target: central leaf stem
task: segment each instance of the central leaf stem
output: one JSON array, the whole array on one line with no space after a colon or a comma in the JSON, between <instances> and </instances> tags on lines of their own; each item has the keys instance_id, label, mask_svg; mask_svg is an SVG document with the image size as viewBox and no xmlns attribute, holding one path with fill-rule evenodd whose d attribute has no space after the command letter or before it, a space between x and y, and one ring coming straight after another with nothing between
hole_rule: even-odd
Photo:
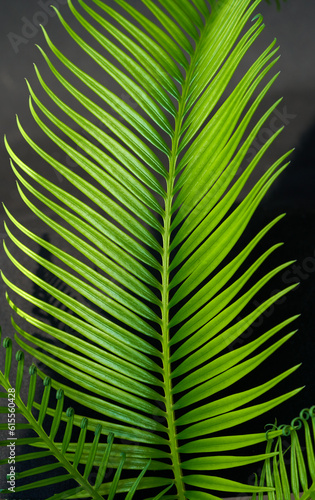
<instances>
[{"instance_id":1,"label":"central leaf stem","mask_svg":"<svg viewBox=\"0 0 315 500\"><path fill-rule=\"evenodd\" d=\"M163 231L162 278L162 337L163 359L166 415L173 470L178 498L180 500L185 500L185 485L184 485L177 439L177 432L175 422L175 414L173 404L170 352L169 307L170 277L169 278L171 233L171 226L173 197L176 173L175 172L183 120L185 111L189 88L194 67L194 58L193 58L184 84L175 121L175 130L172 142L172 148L169 163L169 176L167 180L167 188L165 202L164 231Z\"/></svg>"}]
</instances>

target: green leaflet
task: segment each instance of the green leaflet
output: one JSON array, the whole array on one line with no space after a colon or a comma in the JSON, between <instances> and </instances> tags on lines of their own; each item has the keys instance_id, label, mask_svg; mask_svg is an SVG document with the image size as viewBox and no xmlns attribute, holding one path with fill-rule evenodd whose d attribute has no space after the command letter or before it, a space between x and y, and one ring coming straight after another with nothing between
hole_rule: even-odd
<instances>
[{"instance_id":1,"label":"green leaflet","mask_svg":"<svg viewBox=\"0 0 315 500\"><path fill-rule=\"evenodd\" d=\"M191 313L195 313L193 323L189 319L185 324L177 333L173 338L173 342L178 338L182 339L188 336L192 331L196 331L197 329L205 324L224 309L225 309L227 305L243 287L247 281L274 250L278 248L277 245L266 252L238 279L232 285L222 292L220 293L210 302L211 297L219 292L222 285L224 285L232 273L227 273L225 268L223 271L223 278L219 285L212 283L214 286L210 292L208 292L211 281L207 287L207 291L201 290L201 293L187 304L187 308L184 312L180 311L174 318L173 325L187 318ZM208 303L204 307L205 298L207 296ZM237 269L239 266L239 261L244 259L239 259L237 263ZM204 306L200 311L196 312L202 306Z\"/></svg>"},{"instance_id":2,"label":"green leaflet","mask_svg":"<svg viewBox=\"0 0 315 500\"><path fill-rule=\"evenodd\" d=\"M112 93L108 92L101 84L74 65L71 61L64 57L62 53L53 45L45 31L44 32L49 47L54 53L64 64L68 68L82 81L117 112L123 113L123 115L131 125L136 125L136 128L141 130L143 135L156 145L163 150L168 149L164 145L159 136L157 138L151 130L150 124L142 120L138 113L136 117L131 106L127 104L121 99L115 98ZM119 137L125 132L125 127L121 125L107 113L102 112L103 119L106 118L106 123ZM165 170L155 155L153 158L153 163L158 167L162 168L163 174ZM141 149L147 149L144 143L141 143ZM65 87L69 89L69 84L65 83ZM75 94L80 95L80 93L77 89ZM131 133L130 139L132 140L133 136ZM87 102L90 100L84 100Z\"/></svg>"},{"instance_id":3,"label":"green leaflet","mask_svg":"<svg viewBox=\"0 0 315 500\"><path fill-rule=\"evenodd\" d=\"M179 439L191 439L191 438L209 434L209 431L214 432L227 429L236 426L242 422L250 420L272 408L289 398L298 393L303 388L299 388L278 398L271 400L268 403L264 403L243 409L224 414L217 417L213 417L212 421L198 423L193 425L179 433Z\"/></svg>"},{"instance_id":4,"label":"green leaflet","mask_svg":"<svg viewBox=\"0 0 315 500\"><path fill-rule=\"evenodd\" d=\"M235 350L234 343L273 304L296 286L290 286L269 297L267 284L294 261L268 268L268 256L282 246L280 242L259 253L259 244L282 217L276 217L247 242L242 236L261 199L288 164L288 152L272 164L239 202L240 196L260 161L282 129L276 130L248 164L245 159L252 143L281 101L277 101L260 117L256 112L277 77L273 70L279 58L274 39L235 84L235 73L264 27L261 15L253 17L260 0L142 0L142 11L126 0L68 0L66 9L55 18L87 65L74 64L43 28L47 50L39 49L55 82L62 86L63 98L51 80L35 66L39 89L28 79L30 116L57 151L49 155L40 139L33 140L18 118L17 124L23 140L40 162L39 169L19 158L9 140L4 140L25 210L47 227L49 240L17 219L8 206L4 250L14 268L40 290L37 297L2 271L8 305L12 310L15 343L41 364L42 370L31 365L26 401L20 395L25 376L23 354L18 350L16 386L18 412L26 419L15 431L33 430L35 434L16 440L31 446L31 451L18 457L25 467L18 479L27 478L27 485L17 485L16 492L47 486L47 500L90 498L113 500L119 492L130 500L142 490L149 500L219 499L221 492L268 494L271 499L297 492L301 483L305 497L314 496L306 471L315 481L315 466L311 427L304 417L307 462L299 443L297 428L292 426L291 479L286 478L279 429L237 436L233 428L262 414L299 392L299 387L268 398L268 393L295 371L297 365L258 385L251 381L251 374L296 333L290 328L297 315L260 331ZM224 470L261 461L265 463L261 479L253 487L226 479ZM1 402L12 389L12 342L6 339ZM53 486L71 477L78 486L54 495ZM251 455L249 446L267 441L266 454ZM267 294L258 306L246 309L258 292ZM249 380L248 388L238 393L233 385L241 379ZM100 82L86 69L98 64ZM64 397L80 410L64 409ZM57 172L61 182L52 181L47 172ZM43 379L44 388L38 397L37 380ZM232 452L247 447L247 452L239 456ZM54 463L42 463L47 456L54 457ZM93 482L88 481L94 467L97 471ZM113 471L111 479L105 476L107 468ZM30 308L41 310L41 319ZM56 404L50 398L56 391Z\"/></svg>"},{"instance_id":5,"label":"green leaflet","mask_svg":"<svg viewBox=\"0 0 315 500\"><path fill-rule=\"evenodd\" d=\"M130 53L137 58L140 64L145 59L147 67L156 80L161 82L166 91L167 91L177 99L179 98L179 92L174 82L165 70L159 63L137 44L133 42L132 38L128 37L120 30L116 28L109 22L90 8L81 0L79 0L80 5L104 28L118 40L119 40ZM127 30L130 29L135 34L138 41L143 36L146 44L152 43L152 40L144 35L140 30L135 27L111 8L103 4L102 3L103 8L119 22L120 21ZM155 51L155 57L158 55ZM169 59L167 63L171 63ZM159 47L159 53L161 50Z\"/></svg>"},{"instance_id":6,"label":"green leaflet","mask_svg":"<svg viewBox=\"0 0 315 500\"><path fill-rule=\"evenodd\" d=\"M161 78L161 71L155 61L159 63L162 68L163 78L167 78L168 85L171 85L172 89L171 93L175 92L178 97L178 91L174 89L172 80L168 78L168 73L179 82L182 83L183 79L182 75L178 67L174 62L170 55L162 49L161 45L157 43L143 31L134 24L130 22L123 16L100 0L93 0L95 4L101 8L126 29L151 55L152 57L152 64L154 65L155 71L158 77ZM113 29L112 25L101 19L99 22L111 32ZM130 12L134 12L137 17L142 18L137 11L133 10L132 6L125 4L126 8ZM88 11L94 18L94 11L92 15L91 11L82 0L79 0L80 5ZM134 47L136 51L134 55L142 54L142 49L139 45ZM129 51L130 38L126 47ZM156 29L156 26L152 25L152 29ZM149 62L151 69L151 58ZM121 37L121 32L119 32L119 37ZM162 31L161 36L165 35ZM117 33L116 29L113 33Z\"/></svg>"},{"instance_id":7,"label":"green leaflet","mask_svg":"<svg viewBox=\"0 0 315 500\"><path fill-rule=\"evenodd\" d=\"M194 486L199 487L216 490L237 493L243 492L245 487L248 492L254 492L259 491L258 487L242 484L232 481L228 481L222 478L214 476L210 477L199 475L188 475L185 479L186 484ZM272 491L272 488L266 488L265 491Z\"/></svg>"},{"instance_id":8,"label":"green leaflet","mask_svg":"<svg viewBox=\"0 0 315 500\"><path fill-rule=\"evenodd\" d=\"M61 22L64 27L77 44L85 50L90 57L94 59L97 63L125 89L153 120L164 130L170 134L172 131L169 122L164 113L148 93L144 92L140 86L136 84L121 71L119 70L90 46L83 41L70 27L63 19L59 11L56 11ZM124 61L124 66L129 67L130 61ZM136 75L137 79L141 74L141 70Z\"/></svg>"},{"instance_id":9,"label":"green leaflet","mask_svg":"<svg viewBox=\"0 0 315 500\"><path fill-rule=\"evenodd\" d=\"M5 277L5 281L12 290L18 293L27 300L31 301L35 305L40 307L47 312L63 322L71 328L95 342L107 350L128 359L131 355L133 361L137 364L154 369L150 359L143 355L135 351L134 347L139 350L143 350L143 345L140 338L135 344L126 334L124 330L118 327L114 329L108 322L104 322L102 330L66 312L61 309L34 298L8 281ZM9 303L14 310L19 311L10 299L7 297ZM20 315L23 316L23 310Z\"/></svg>"},{"instance_id":10,"label":"green leaflet","mask_svg":"<svg viewBox=\"0 0 315 500\"><path fill-rule=\"evenodd\" d=\"M58 120L44 107L36 97L29 86L32 96L40 108L63 132L67 133L68 137L77 143L83 143L90 156L94 158L105 170L110 169L110 173L115 176L118 181L124 180L124 184L130 192L135 192L135 186L138 186L138 192L136 192L136 196L151 208L161 214L161 209L154 198L144 186L138 183L136 178L131 176L107 155L103 155L101 150L85 139L82 135L78 134ZM56 135L47 128L47 135L58 144L83 168L91 175L105 188L110 189L120 201L129 202L127 206L140 215L139 210L141 210L141 217L154 227L156 226L156 219L152 218L148 219L148 212L144 212L143 207L133 199L130 194L124 190L124 186L113 181L112 177L105 174L101 169L91 162L84 162L81 155L67 144L57 139ZM37 69L35 67L40 82L47 93L57 104L83 128L87 131L104 146L108 146L111 141L111 138L90 122L85 120L83 116L76 113L68 106L63 103L51 92L42 79ZM153 176L143 168L137 173L135 157L130 161L136 174L143 180L147 182L149 187L159 192L160 188ZM32 114L39 124L44 128L43 122L41 122L33 107L31 107ZM111 150L118 156L120 152L119 148ZM65 172L68 170L59 166L59 171ZM119 195L122 190L124 192L124 196ZM126 162L126 151L123 157ZM35 148L33 142L31 145Z\"/></svg>"},{"instance_id":11,"label":"green leaflet","mask_svg":"<svg viewBox=\"0 0 315 500\"><path fill-rule=\"evenodd\" d=\"M85 276L91 281L97 281L98 287L105 286L107 290L111 288L117 292L117 286L110 280L102 276L98 273L78 260L70 256L65 252L43 239L38 237L33 232L29 231L14 218L4 206L7 215L18 229L50 253L54 255L74 269L78 269L78 266L83 268L85 271ZM87 247L86 257L88 255L95 265L99 264L100 267L105 268L108 272L112 271L111 276L115 279L117 275L122 283L134 292L153 303L159 304L159 302L150 289L126 272L114 265L110 266L110 261L103 255L100 261L96 258L92 259L92 247ZM78 238L78 244L75 249L82 251L83 241ZM71 240L74 247L74 236L72 235ZM121 288L120 290L119 296L123 295ZM97 253L94 250L93 255Z\"/></svg>"},{"instance_id":12,"label":"green leaflet","mask_svg":"<svg viewBox=\"0 0 315 500\"><path fill-rule=\"evenodd\" d=\"M205 420L221 414L223 411L227 412L235 409L251 401L277 384L298 368L298 366L290 370L271 380L267 383L255 388L235 394L205 405L201 405L197 410L192 410L187 413L176 421L177 425L183 425L190 424L197 421L205 421L201 424L209 424ZM236 375L230 373L231 378L230 383L234 383L237 379ZM242 366L240 366L240 370L242 370ZM213 385L215 386L215 381Z\"/></svg>"},{"instance_id":13,"label":"green leaflet","mask_svg":"<svg viewBox=\"0 0 315 500\"><path fill-rule=\"evenodd\" d=\"M197 386L189 391L189 395L185 395L175 403L175 409L185 407L189 401L189 403L202 400L222 390L243 377L266 359L286 341L291 338L292 334L290 334L279 341L259 355L256 356L247 361L240 363L235 367L227 370L216 376L208 373L206 377L203 369L197 370L196 378L192 384L192 374L188 375L181 385L183 387ZM175 385L174 393L178 392L181 389ZM205 382L204 383L205 377L210 379ZM199 381L203 381L199 386L197 385ZM223 365L223 370L227 367Z\"/></svg>"},{"instance_id":14,"label":"green leaflet","mask_svg":"<svg viewBox=\"0 0 315 500\"><path fill-rule=\"evenodd\" d=\"M126 294L124 299L124 295L123 291L119 291L109 284L103 282L103 287L101 284L102 280L98 278L97 274L92 271L89 267L79 263L76 259L70 257L66 262L69 265L76 271L87 277L93 286L88 285L79 280L72 274L64 271L60 274L60 268L47 260L40 257L16 239L6 226L7 233L10 237L11 241L15 242L20 249L35 261L61 279L92 302L106 310L106 305L108 310L112 312L116 309L119 318L123 310L114 302L116 301L127 307L132 311L136 311L139 315L158 322L158 317L153 314L150 308L146 307L140 301L133 298ZM131 313L126 311L127 315ZM108 295L112 296L109 299ZM58 250L56 253L59 254Z\"/></svg>"},{"instance_id":15,"label":"green leaflet","mask_svg":"<svg viewBox=\"0 0 315 500\"><path fill-rule=\"evenodd\" d=\"M218 452L230 450L239 449L258 443L265 442L266 438L265 432L260 434L240 435L235 436L231 435L218 437L214 437L202 439L197 441L198 447L200 451L208 454L210 450L214 452ZM196 441L195 441L185 444L181 448L181 453L190 453L194 451L193 447L195 446ZM276 437L281 434L281 430L273 433Z\"/></svg>"},{"instance_id":16,"label":"green leaflet","mask_svg":"<svg viewBox=\"0 0 315 500\"><path fill-rule=\"evenodd\" d=\"M146 71L143 66L136 64L132 58L127 56L124 51L120 50L116 45L111 43L109 39L105 37L83 18L73 6L70 0L69 1L69 5L73 14L86 29L90 33L91 33L98 42L116 58L135 79L141 80L142 84L151 96L173 116L176 114L176 110L169 96L165 91L170 89L164 80L164 86L166 89L162 89L159 82L160 78L154 80L149 72ZM145 57L148 69L149 69L149 61L144 52L141 58ZM133 52L137 52L137 46L133 43ZM175 92L176 98L178 98L179 94ZM121 41L123 34L119 38ZM168 83L171 80L167 80Z\"/></svg>"},{"instance_id":17,"label":"green leaflet","mask_svg":"<svg viewBox=\"0 0 315 500\"><path fill-rule=\"evenodd\" d=\"M214 456L210 459L207 457L201 457L196 459L192 459L184 462L182 464L183 469L188 470L197 470L195 469L203 470L205 467L205 470L215 470L228 468L245 465L250 463L254 463L268 458L268 455L259 455L257 456ZM274 454L270 454L269 457L277 456L275 451Z\"/></svg>"},{"instance_id":18,"label":"green leaflet","mask_svg":"<svg viewBox=\"0 0 315 500\"><path fill-rule=\"evenodd\" d=\"M126 400L130 396L119 388L126 386L126 381L119 373L111 372L108 376L108 371L97 364L76 354L72 353L72 361L71 368L57 361L58 358L67 363L67 355L63 349L47 345L46 349L51 355L55 357L53 363L48 356L44 354L38 354L40 360L60 373L67 370L70 374L66 377L70 380L77 379L79 373L72 368L81 369L84 373L81 374L81 384L89 385L91 392L101 393L106 390L109 397L120 400L123 396ZM141 396L152 399L161 399L158 393L134 381L128 387L128 391ZM32 337L15 325L17 332L27 340L32 341ZM39 347L45 348L45 342L35 339L32 342ZM142 410L148 413L152 413L153 409L148 403L145 410L145 403L143 403ZM16 338L17 342L23 349L27 346L20 338ZM97 378L92 380L89 376L85 376L85 373L92 376L97 372ZM37 352L29 346L30 352L35 353ZM111 383L113 385L106 383L102 384L100 380ZM83 370L82 370L83 360L85 363ZM159 415L164 415L160 410Z\"/></svg>"},{"instance_id":19,"label":"green leaflet","mask_svg":"<svg viewBox=\"0 0 315 500\"><path fill-rule=\"evenodd\" d=\"M115 0L116 3L124 8L149 34L152 40L157 41L164 49L170 56L171 54L173 58L187 70L188 63L182 50L167 33L158 26L140 13L124 0ZM167 70L170 66L173 71L173 67L170 62L167 62ZM95 3L100 4L99 0L93 0Z\"/></svg>"},{"instance_id":20,"label":"green leaflet","mask_svg":"<svg viewBox=\"0 0 315 500\"><path fill-rule=\"evenodd\" d=\"M100 313L96 313L83 304L81 304L77 301L67 296L64 292L60 292L55 288L45 283L30 272L15 259L13 257L5 246L5 251L10 259L17 268L34 282L50 293L62 303L68 306L73 311L89 323L101 329L106 329L105 323L109 323L105 321ZM130 311L126 320L127 324L134 325L133 321L137 319L136 326L143 333L150 336L155 336L158 338L156 333L150 327L147 323L139 318ZM119 306L115 312L116 316L120 317L121 311ZM87 293L83 295L93 300L93 297ZM102 301L95 301L95 305L101 305ZM112 312L114 313L114 308L112 308Z\"/></svg>"}]
</instances>

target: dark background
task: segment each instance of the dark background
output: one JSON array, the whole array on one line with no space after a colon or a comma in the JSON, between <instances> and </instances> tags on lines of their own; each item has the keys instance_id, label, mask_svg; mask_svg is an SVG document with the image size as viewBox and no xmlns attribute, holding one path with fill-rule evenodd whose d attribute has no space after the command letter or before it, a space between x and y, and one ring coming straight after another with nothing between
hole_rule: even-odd
<instances>
[{"instance_id":1,"label":"dark background","mask_svg":"<svg viewBox=\"0 0 315 500\"><path fill-rule=\"evenodd\" d=\"M302 361L303 367L280 386L283 392L305 384L307 388L293 400L274 410L255 423L248 424L251 430L260 432L264 423L273 422L276 415L280 423L287 423L298 414L299 409L315 404L314 366L315 344L315 217L314 201L315 185L315 155L314 151L315 135L315 66L314 62L315 44L314 24L315 18L315 3L310 0L286 0L279 13L274 5L269 6L263 1L258 10L264 16L266 28L239 69L239 76L276 36L280 47L281 58L274 72L281 69L281 73L260 110L264 110L283 95L284 99L277 109L278 126L282 122L285 127L281 135L260 164L257 176L288 149L295 147L291 165L266 197L248 229L246 239L260 229L276 215L285 212L287 216L268 237L267 246L278 241L284 241L285 245L268 263L271 268L286 260L296 259L297 263L274 280L265 294L270 295L275 290L299 280L301 284L274 313L263 319L262 328L289 314L303 313L295 325L300 331L281 352L274 355L261 367L262 379L257 374L257 380L267 380L268 376ZM0 79L0 138L6 133L11 146L22 154L24 147L15 123L15 113L19 115L25 128L34 139L42 140L42 136L33 121L28 110L28 92L24 78L28 79L37 88L33 67L35 61L48 83L52 80L43 60L34 44L45 46L42 33L35 24L40 22L45 25L52 39L75 62L79 63L82 57L62 28L57 18L46 12L47 5L53 2L29 0L2 0L0 7L0 52L1 56ZM1 139L0 198L21 222L42 234L46 230L32 217L27 214L16 192L14 177ZM4 336L14 336L10 321L10 311L4 297L5 286L0 283L1 305L0 321ZM0 267L15 281L15 273L1 250ZM267 123L265 133L258 137L254 147L257 151L263 144L271 126ZM101 75L97 67L88 61L84 61L85 69L91 71L96 77ZM64 16L68 18L68 9L62 0L55 0ZM17 276L17 280L29 290L31 285ZM246 481L251 473L245 472L238 478ZM115 89L113 82L108 78L107 85ZM28 356L26 366L33 360ZM132 5L141 6L139 0ZM2 351L0 361L4 361ZM2 226L0 232L4 235Z\"/></svg>"}]
</instances>

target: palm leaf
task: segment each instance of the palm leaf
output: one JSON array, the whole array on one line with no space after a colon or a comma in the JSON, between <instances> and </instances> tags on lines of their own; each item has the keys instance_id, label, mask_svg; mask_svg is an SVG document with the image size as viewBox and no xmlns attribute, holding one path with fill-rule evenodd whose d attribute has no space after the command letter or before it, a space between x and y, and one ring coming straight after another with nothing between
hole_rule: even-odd
<instances>
[{"instance_id":1,"label":"palm leaf","mask_svg":"<svg viewBox=\"0 0 315 500\"><path fill-rule=\"evenodd\" d=\"M42 29L51 55L40 49L51 73L79 105L63 102L49 86L37 67L35 71L48 106L28 82L31 114L44 135L77 165L76 171L49 154L30 137L18 119L18 127L28 146L66 181L62 188L22 161L5 139L20 194L27 208L67 242L67 251L28 230L6 209L10 224L5 226L12 245L4 244L5 252L17 269L62 306L36 298L3 275L4 281L13 293L57 320L54 326L35 317L7 294L8 303L19 317L45 335L40 338L29 333L13 319L17 344L57 374L49 383L92 415L83 428L94 432L100 422L104 433L124 442L113 446L109 465L117 471L112 484L98 482L97 494L112 497L114 492L135 491L136 486L152 493L157 486L165 487L166 498L216 498L222 492L273 491L266 486L249 486L221 477L219 470L253 463L276 454L234 456L231 452L265 440L265 434L229 435L231 429L258 416L297 393L299 388L268 400L254 402L295 371L296 366L259 385L237 393L232 387L291 338L292 332L278 338L278 334L294 320L295 316L265 332L246 345L233 351L228 348L264 311L294 287L289 287L264 301L257 309L245 309L268 282L291 263L285 263L254 280L262 264L279 245L273 246L251 263L248 257L281 217L274 219L236 253L232 251L266 192L288 163L286 153L267 170L238 206L237 199L255 168L280 131L275 133L240 174L240 169L252 141L275 108L279 100L252 126L252 118L277 76L268 77L279 57L273 41L235 85L231 78L264 27L261 15L252 18L259 1L143 0L155 23L124 0L116 0L117 10L101 0L67 2L73 16L87 32L90 43L81 38L57 10L59 21L83 55L95 62L134 101L136 109L69 60ZM90 454L95 451L95 463L101 470L105 444L96 448L82 437L78 447L83 450L78 459L75 443L70 443L65 458L70 464L90 466ZM19 256L23 254L70 287L78 299L38 276L23 264ZM32 250L25 242L25 237L48 251L55 259L48 259ZM44 413L65 422L68 415L48 405ZM83 415L73 415L72 424L80 427ZM65 450L55 443L57 460ZM82 489L71 498L85 498ZM139 480L122 475L123 468ZM144 479L138 473L148 467ZM47 373L37 370L44 381ZM43 444L51 453L51 443ZM71 329L65 332L59 323Z\"/></svg>"}]
</instances>

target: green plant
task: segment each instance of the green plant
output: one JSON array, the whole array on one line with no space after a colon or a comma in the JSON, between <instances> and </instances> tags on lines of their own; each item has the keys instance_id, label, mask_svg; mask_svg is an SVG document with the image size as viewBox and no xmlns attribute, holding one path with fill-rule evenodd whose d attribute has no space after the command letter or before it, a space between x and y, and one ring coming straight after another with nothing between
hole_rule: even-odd
<instances>
[{"instance_id":1,"label":"green plant","mask_svg":"<svg viewBox=\"0 0 315 500\"><path fill-rule=\"evenodd\" d=\"M265 441L265 434L236 435L232 428L263 413L297 393L300 388L259 404L253 402L296 370L295 366L266 383L234 394L232 385L247 375L294 335L290 332L278 339L278 333L295 319L295 315L236 350L228 348L266 309L295 286L277 293L239 320L239 315L255 294L291 262L279 266L249 286L249 280L278 245L274 246L248 265L250 254L281 216L264 228L235 255L230 254L267 190L286 166L286 153L265 173L239 205L234 204L260 159L281 130L272 136L238 177L239 169L254 138L279 102L275 103L246 135L254 114L277 75L261 86L278 58L274 40L232 89L231 78L243 57L264 28L261 15L253 16L260 1L142 0L157 20L155 24L124 0L115 0L117 10L98 0L76 2L68 1L73 16L99 44L97 48L81 39L58 12L59 20L79 47L122 87L135 103L136 109L76 66L55 46L43 28L45 38L58 63L54 62L40 49L52 73L80 105L80 112L61 100L48 86L35 66L40 85L59 112L53 112L44 105L29 84L31 113L42 131L78 166L73 170L50 155L30 138L18 120L19 130L30 147L65 179L65 185L53 182L24 163L5 140L22 199L30 210L68 243L70 250L65 251L27 229L7 210L11 225L54 257L54 261L40 256L5 226L13 246L74 290L75 298L29 271L4 241L4 248L11 262L29 279L61 304L61 308L33 296L2 275L11 291L65 325L71 332L43 321L25 311L8 294L8 302L16 314L45 335L42 339L28 333L13 320L17 344L64 379L47 378L43 371L37 370L45 385L40 403L34 401L36 372L31 366L28 401L25 405L19 395L23 372L23 357L19 350L16 386L16 405L28 422L20 428L34 430L38 438L27 438L27 444L42 448L33 457L54 456L55 464L27 470L29 456L19 455L26 465L25 476L41 473L44 480L15 488L16 492L73 478L79 485L50 498L96 498L130 490L141 489L168 499L215 499L220 492L245 492L272 491L272 487L245 485L216 476L218 470L254 463L275 456L275 452L254 456L234 456L232 451ZM11 369L11 343L5 338L6 364L0 380L6 392L12 392ZM92 414L89 418L63 411L63 394ZM118 471L113 482L103 484L106 459ZM56 66L63 66L88 88L83 93ZM95 486L87 479L93 464L99 468ZM61 422L68 422L60 441L56 443L56 432ZM82 427L77 441L69 442L72 427ZM61 466L67 472L50 479L50 470ZM48 401L51 388L58 392L56 406ZM120 476L122 468L133 473L133 479ZM105 55L106 51L117 61L117 66ZM43 428L44 419L49 422L48 430ZM230 394L219 394L231 386ZM102 437L110 436L108 446Z\"/></svg>"}]
</instances>

